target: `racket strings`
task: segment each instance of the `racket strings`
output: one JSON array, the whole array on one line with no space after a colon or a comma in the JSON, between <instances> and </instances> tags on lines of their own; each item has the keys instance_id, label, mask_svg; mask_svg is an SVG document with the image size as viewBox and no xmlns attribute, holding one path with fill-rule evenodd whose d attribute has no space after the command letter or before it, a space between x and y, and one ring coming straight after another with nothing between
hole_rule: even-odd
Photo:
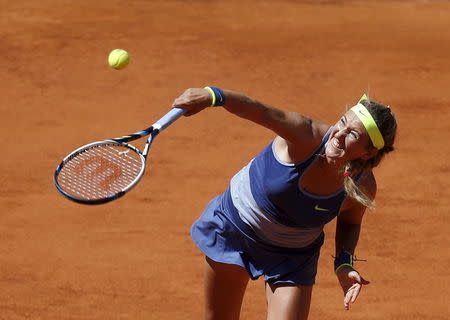
<instances>
[{"instance_id":1,"label":"racket strings","mask_svg":"<svg viewBox=\"0 0 450 320\"><path fill-rule=\"evenodd\" d=\"M97 199L109 197L120 192L130 185L142 174L143 168L143 163L139 154L133 150L124 146L115 144L100 144L81 151L69 158L60 172L57 178L58 183L61 188L68 193L77 197L85 199Z\"/></svg>"}]
</instances>

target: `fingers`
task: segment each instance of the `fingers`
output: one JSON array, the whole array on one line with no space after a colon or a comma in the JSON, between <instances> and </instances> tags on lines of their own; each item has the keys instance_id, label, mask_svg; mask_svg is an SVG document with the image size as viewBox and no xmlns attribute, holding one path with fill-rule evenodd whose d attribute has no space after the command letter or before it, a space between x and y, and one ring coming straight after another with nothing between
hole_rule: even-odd
<instances>
[{"instance_id":1,"label":"fingers","mask_svg":"<svg viewBox=\"0 0 450 320\"><path fill-rule=\"evenodd\" d=\"M187 110L186 111L185 116L189 116L195 114L205 108L210 106L212 102L211 94L207 90L200 88L189 88L181 95L174 100L172 104L173 107L179 107Z\"/></svg>"},{"instance_id":2,"label":"fingers","mask_svg":"<svg viewBox=\"0 0 450 320\"><path fill-rule=\"evenodd\" d=\"M344 298L344 308L347 310L349 310L351 304L355 302L360 292L362 285L358 283L356 283L352 285L347 291Z\"/></svg>"},{"instance_id":3,"label":"fingers","mask_svg":"<svg viewBox=\"0 0 450 320\"><path fill-rule=\"evenodd\" d=\"M344 292L344 309L349 310L351 304L355 302L359 295L363 285L367 285L371 283L363 278L356 270L352 268L344 269L345 268L340 269L340 273L337 274L340 283Z\"/></svg>"},{"instance_id":4,"label":"fingers","mask_svg":"<svg viewBox=\"0 0 450 320\"><path fill-rule=\"evenodd\" d=\"M183 94L176 98L173 103L174 106L204 106L206 107L211 105L212 99L210 93L204 89L200 88L191 88L186 90Z\"/></svg>"},{"instance_id":5,"label":"fingers","mask_svg":"<svg viewBox=\"0 0 450 320\"><path fill-rule=\"evenodd\" d=\"M355 288L352 289L352 293L350 301L352 303L354 303L359 295L360 291L362 287L361 285L355 285Z\"/></svg>"},{"instance_id":6,"label":"fingers","mask_svg":"<svg viewBox=\"0 0 450 320\"><path fill-rule=\"evenodd\" d=\"M359 273L355 271L352 271L348 273L348 278L355 282L345 291L344 302L344 307L347 311L350 309L350 305L356 301L359 295L363 285L367 285L371 283L370 282L364 279Z\"/></svg>"}]
</instances>

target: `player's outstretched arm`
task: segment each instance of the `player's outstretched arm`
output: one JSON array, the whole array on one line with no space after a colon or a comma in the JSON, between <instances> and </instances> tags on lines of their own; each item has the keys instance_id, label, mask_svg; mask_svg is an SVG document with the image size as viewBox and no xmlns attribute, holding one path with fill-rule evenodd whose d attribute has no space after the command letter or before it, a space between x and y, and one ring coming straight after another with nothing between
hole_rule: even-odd
<instances>
[{"instance_id":1,"label":"player's outstretched arm","mask_svg":"<svg viewBox=\"0 0 450 320\"><path fill-rule=\"evenodd\" d=\"M224 108L231 113L261 125L273 131L278 135L293 144L300 144L304 147L312 146L315 147L319 144L324 132L329 126L319 121L310 118L299 113L279 109L260 102L241 93L229 90L223 90L226 98L226 102ZM192 115L212 105L211 93L207 90L202 88L192 88L186 90L181 96L175 99L173 106L175 106L188 109L187 116Z\"/></svg>"}]
</instances>

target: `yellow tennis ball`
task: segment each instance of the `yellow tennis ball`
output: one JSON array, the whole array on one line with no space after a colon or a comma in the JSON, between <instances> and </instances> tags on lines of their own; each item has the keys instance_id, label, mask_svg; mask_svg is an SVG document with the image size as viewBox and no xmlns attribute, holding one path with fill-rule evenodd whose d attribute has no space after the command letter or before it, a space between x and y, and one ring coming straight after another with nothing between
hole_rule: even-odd
<instances>
[{"instance_id":1,"label":"yellow tennis ball","mask_svg":"<svg viewBox=\"0 0 450 320\"><path fill-rule=\"evenodd\" d=\"M124 68L129 64L130 58L128 52L122 49L115 49L110 52L108 59L108 64L113 68L119 70Z\"/></svg>"}]
</instances>

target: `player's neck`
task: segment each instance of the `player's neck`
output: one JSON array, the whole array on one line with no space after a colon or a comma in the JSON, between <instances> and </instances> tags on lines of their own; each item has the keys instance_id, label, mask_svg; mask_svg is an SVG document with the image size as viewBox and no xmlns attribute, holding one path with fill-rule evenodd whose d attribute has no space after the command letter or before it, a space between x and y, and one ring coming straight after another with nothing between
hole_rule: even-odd
<instances>
[{"instance_id":1,"label":"player's neck","mask_svg":"<svg viewBox=\"0 0 450 320\"><path fill-rule=\"evenodd\" d=\"M338 159L335 159L324 156L321 156L318 160L318 165L326 176L329 176L330 178L334 178L337 180L343 180L342 178L343 170L344 172L345 163L344 163Z\"/></svg>"}]
</instances>

